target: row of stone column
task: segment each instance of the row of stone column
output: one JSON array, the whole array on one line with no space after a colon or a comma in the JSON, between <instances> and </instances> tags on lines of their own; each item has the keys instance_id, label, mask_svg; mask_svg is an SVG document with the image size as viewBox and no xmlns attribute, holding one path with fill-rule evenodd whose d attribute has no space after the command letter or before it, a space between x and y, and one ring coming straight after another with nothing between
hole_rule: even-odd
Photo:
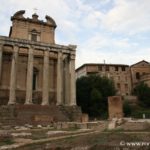
<instances>
[{"instance_id":1,"label":"row of stone column","mask_svg":"<svg viewBox=\"0 0 150 150\"><path fill-rule=\"evenodd\" d=\"M10 86L9 99L8 104L15 104L16 102L16 87L17 65L18 59L19 47L18 46L14 46L13 48L13 52L11 66L10 82ZM31 47L28 51L28 57L27 72L26 91L26 97L25 104L32 104L32 96L33 72L33 67L34 59L33 48ZM49 81L49 51L45 49L44 54L43 74L43 81L42 100L42 105L49 105L49 84L48 79ZM62 52L58 52L57 65L57 105L63 105L63 81L63 76L62 78L63 72L63 54ZM66 105L76 105L76 100L75 93L76 95L75 88L75 62L74 58L70 58L68 66L69 66L69 73L68 71L69 78L65 80L69 80L69 87L68 91L69 103ZM2 45L0 45L0 77L1 79L2 61Z\"/></svg>"}]
</instances>

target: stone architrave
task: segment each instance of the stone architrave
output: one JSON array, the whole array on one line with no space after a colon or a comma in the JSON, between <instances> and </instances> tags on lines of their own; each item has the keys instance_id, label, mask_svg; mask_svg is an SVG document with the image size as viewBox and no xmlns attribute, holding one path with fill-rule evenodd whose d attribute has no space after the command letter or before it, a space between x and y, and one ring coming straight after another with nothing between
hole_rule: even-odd
<instances>
[{"instance_id":1,"label":"stone architrave","mask_svg":"<svg viewBox=\"0 0 150 150\"><path fill-rule=\"evenodd\" d=\"M46 50L44 52L44 59L43 74L43 93L42 98L43 96L42 101L42 105L49 105L49 52L50 51Z\"/></svg>"},{"instance_id":2,"label":"stone architrave","mask_svg":"<svg viewBox=\"0 0 150 150\"><path fill-rule=\"evenodd\" d=\"M18 51L19 47L18 46L14 46L14 49L12 57L11 67L10 82L10 86L9 99L8 104L10 105L11 104L15 104L16 102L16 82L17 68L18 55Z\"/></svg>"},{"instance_id":3,"label":"stone architrave","mask_svg":"<svg viewBox=\"0 0 150 150\"><path fill-rule=\"evenodd\" d=\"M111 96L109 97L108 98L108 105L109 119L116 118L122 118L123 116L123 104L121 96Z\"/></svg>"},{"instance_id":4,"label":"stone architrave","mask_svg":"<svg viewBox=\"0 0 150 150\"><path fill-rule=\"evenodd\" d=\"M58 52L57 65L57 105L62 105L62 52Z\"/></svg>"},{"instance_id":5,"label":"stone architrave","mask_svg":"<svg viewBox=\"0 0 150 150\"><path fill-rule=\"evenodd\" d=\"M32 93L33 79L33 58L34 60L33 53L33 48L30 48L28 52L28 60L27 71L27 75L26 90L26 99L25 104L32 104Z\"/></svg>"}]
</instances>

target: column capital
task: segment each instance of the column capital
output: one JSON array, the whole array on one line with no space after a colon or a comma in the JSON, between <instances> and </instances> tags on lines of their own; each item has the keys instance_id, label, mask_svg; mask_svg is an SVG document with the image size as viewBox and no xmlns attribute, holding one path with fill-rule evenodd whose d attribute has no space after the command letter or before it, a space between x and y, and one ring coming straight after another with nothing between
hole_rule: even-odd
<instances>
[{"instance_id":1,"label":"column capital","mask_svg":"<svg viewBox=\"0 0 150 150\"><path fill-rule=\"evenodd\" d=\"M75 60L75 57L77 56L73 55L70 55L70 60Z\"/></svg>"},{"instance_id":2,"label":"column capital","mask_svg":"<svg viewBox=\"0 0 150 150\"><path fill-rule=\"evenodd\" d=\"M44 57L49 57L49 52L50 51L46 50L44 52Z\"/></svg>"},{"instance_id":3,"label":"column capital","mask_svg":"<svg viewBox=\"0 0 150 150\"><path fill-rule=\"evenodd\" d=\"M17 45L15 45L13 46L14 52L18 52L19 48L19 46Z\"/></svg>"}]
</instances>

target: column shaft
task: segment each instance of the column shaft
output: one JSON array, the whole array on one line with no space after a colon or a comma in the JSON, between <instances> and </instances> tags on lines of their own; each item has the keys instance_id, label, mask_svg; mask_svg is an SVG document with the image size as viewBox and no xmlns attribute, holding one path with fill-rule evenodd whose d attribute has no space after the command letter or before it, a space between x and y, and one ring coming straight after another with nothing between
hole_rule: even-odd
<instances>
[{"instance_id":1,"label":"column shaft","mask_svg":"<svg viewBox=\"0 0 150 150\"><path fill-rule=\"evenodd\" d=\"M44 59L43 74L43 90L42 101L42 105L49 105L49 52L47 49L44 53Z\"/></svg>"},{"instance_id":2,"label":"column shaft","mask_svg":"<svg viewBox=\"0 0 150 150\"><path fill-rule=\"evenodd\" d=\"M8 104L15 104L16 102L16 82L17 68L18 53L18 47L16 46L15 45L14 50L12 57L11 67L10 82L10 86L9 99Z\"/></svg>"},{"instance_id":3,"label":"column shaft","mask_svg":"<svg viewBox=\"0 0 150 150\"><path fill-rule=\"evenodd\" d=\"M71 58L70 63L70 105L76 105L76 87L75 72L75 58Z\"/></svg>"},{"instance_id":4,"label":"column shaft","mask_svg":"<svg viewBox=\"0 0 150 150\"><path fill-rule=\"evenodd\" d=\"M4 46L0 45L0 85L1 83L2 71L2 61L3 49L2 51L3 47Z\"/></svg>"},{"instance_id":5,"label":"column shaft","mask_svg":"<svg viewBox=\"0 0 150 150\"><path fill-rule=\"evenodd\" d=\"M65 94L64 92L65 96L65 105L71 105L69 104L70 102L70 77L69 66L70 68L69 63L69 59L67 56L65 59L65 65L64 63L65 67L64 65L65 72L64 70L65 79L65 83L64 81L65 86L65 90L64 88Z\"/></svg>"},{"instance_id":6,"label":"column shaft","mask_svg":"<svg viewBox=\"0 0 150 150\"><path fill-rule=\"evenodd\" d=\"M34 60L33 54L33 50L34 49L30 48L28 54L28 61L27 70L27 74L26 89L26 99L25 104L32 104L32 93L33 79L33 58Z\"/></svg>"},{"instance_id":7,"label":"column shaft","mask_svg":"<svg viewBox=\"0 0 150 150\"><path fill-rule=\"evenodd\" d=\"M57 105L62 105L62 53L60 52L58 52L57 67Z\"/></svg>"}]
</instances>

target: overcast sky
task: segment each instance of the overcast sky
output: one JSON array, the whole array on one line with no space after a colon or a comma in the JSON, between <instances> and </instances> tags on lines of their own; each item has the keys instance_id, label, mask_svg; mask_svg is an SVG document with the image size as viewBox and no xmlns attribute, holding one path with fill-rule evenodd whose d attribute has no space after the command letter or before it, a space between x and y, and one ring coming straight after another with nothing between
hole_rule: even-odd
<instances>
[{"instance_id":1,"label":"overcast sky","mask_svg":"<svg viewBox=\"0 0 150 150\"><path fill-rule=\"evenodd\" d=\"M21 10L26 10L25 17L31 17L34 12L34 8L37 8L37 14L39 15L39 19L44 20L46 14L50 16L55 20L57 25L56 32L56 44L66 44L64 45L72 44L77 45L76 68L85 63L104 63L104 59L106 63L112 63L126 64L130 65L142 60L150 61L150 0L0 0L1 3L0 8L0 35L8 36L11 23L10 18L16 11Z\"/></svg>"}]
</instances>

